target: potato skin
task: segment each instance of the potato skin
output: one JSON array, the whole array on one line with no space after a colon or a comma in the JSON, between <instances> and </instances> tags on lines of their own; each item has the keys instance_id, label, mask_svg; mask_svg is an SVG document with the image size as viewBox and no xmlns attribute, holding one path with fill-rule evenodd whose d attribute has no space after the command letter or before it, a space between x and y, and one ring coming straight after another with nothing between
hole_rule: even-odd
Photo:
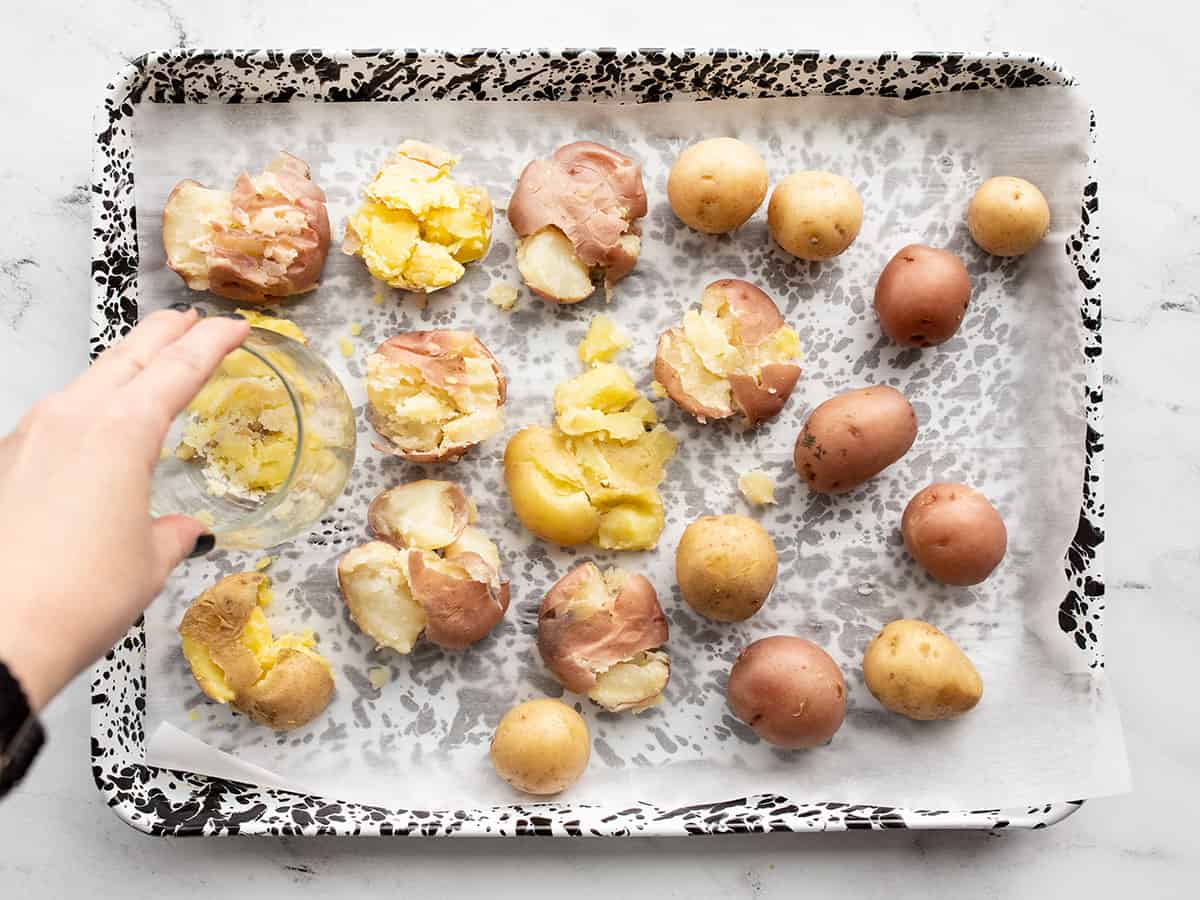
<instances>
[{"instance_id":1,"label":"potato skin","mask_svg":"<svg viewBox=\"0 0 1200 900\"><path fill-rule=\"evenodd\" d=\"M901 529L906 548L915 561L937 580L950 585L968 586L984 582L1004 558L1007 545L1007 531L1002 517L982 493L967 485L958 483L933 483L917 493L908 503L902 516Z\"/></svg>"},{"instance_id":2,"label":"potato skin","mask_svg":"<svg viewBox=\"0 0 1200 900\"><path fill-rule=\"evenodd\" d=\"M843 675L833 659L814 643L795 636L777 635L758 640L741 651L730 673L727 690L727 701L734 715L768 743L788 749L808 749L828 742L842 725L844 719L846 690Z\"/></svg>"},{"instance_id":3,"label":"potato skin","mask_svg":"<svg viewBox=\"0 0 1200 900\"><path fill-rule=\"evenodd\" d=\"M885 708L912 719L925 721L955 718L974 708L982 698L983 683L976 668L955 642L931 624L922 621L902 619L887 624L868 646L863 658L863 671L867 687Z\"/></svg>"},{"instance_id":4,"label":"potato skin","mask_svg":"<svg viewBox=\"0 0 1200 900\"><path fill-rule=\"evenodd\" d=\"M734 138L722 137L703 140L689 146L678 157L670 170L667 187L669 202L674 212L683 223L694 230L710 234L727 233L744 224L760 206L767 193L768 178L766 165L761 156L748 144Z\"/></svg>"},{"instance_id":5,"label":"potato skin","mask_svg":"<svg viewBox=\"0 0 1200 900\"><path fill-rule=\"evenodd\" d=\"M824 171L801 171L788 176L774 188L768 204L768 224L771 235L782 249L794 256L809 261L825 260L843 253L856 238L861 227L863 216L863 201L852 183L844 177Z\"/></svg>"},{"instance_id":6,"label":"potato skin","mask_svg":"<svg viewBox=\"0 0 1200 900\"><path fill-rule=\"evenodd\" d=\"M1050 225L1050 211L1045 197L1035 185L1023 179L1010 176L998 176L986 180L978 189L969 204L967 216L968 228L976 244L987 253L1003 257L1021 256L1033 250L1048 233Z\"/></svg>"},{"instance_id":7,"label":"potato skin","mask_svg":"<svg viewBox=\"0 0 1200 900\"><path fill-rule=\"evenodd\" d=\"M755 614L765 602L774 584L778 569L778 558L772 538L757 522L745 515L702 516L685 529L676 551L676 575L683 598L693 610L711 619L724 622L742 621Z\"/></svg>"},{"instance_id":8,"label":"potato skin","mask_svg":"<svg viewBox=\"0 0 1200 900\"><path fill-rule=\"evenodd\" d=\"M239 694L231 704L247 715L251 720L279 731L288 731L302 726L313 720L328 706L334 692L334 681L328 663L313 653L295 650L284 650L273 668L257 683Z\"/></svg>"},{"instance_id":9,"label":"potato skin","mask_svg":"<svg viewBox=\"0 0 1200 900\"><path fill-rule=\"evenodd\" d=\"M797 438L793 461L797 472L814 492L832 494L849 492L897 461L909 450L916 438L917 422L915 411L901 392L887 385L877 385L842 393L822 403L810 414Z\"/></svg>"},{"instance_id":10,"label":"potato skin","mask_svg":"<svg viewBox=\"0 0 1200 900\"><path fill-rule=\"evenodd\" d=\"M505 714L496 729L490 747L490 757L496 772L517 790L536 795L557 794L578 780L586 768L590 754L590 736L584 719L575 710L558 700L543 698L524 702L514 707Z\"/></svg>"},{"instance_id":11,"label":"potato skin","mask_svg":"<svg viewBox=\"0 0 1200 900\"><path fill-rule=\"evenodd\" d=\"M882 329L893 341L903 346L928 347L944 343L957 332L969 303L971 286L968 272L960 259L948 250L913 244L902 248L884 268L876 284L874 304Z\"/></svg>"}]
</instances>

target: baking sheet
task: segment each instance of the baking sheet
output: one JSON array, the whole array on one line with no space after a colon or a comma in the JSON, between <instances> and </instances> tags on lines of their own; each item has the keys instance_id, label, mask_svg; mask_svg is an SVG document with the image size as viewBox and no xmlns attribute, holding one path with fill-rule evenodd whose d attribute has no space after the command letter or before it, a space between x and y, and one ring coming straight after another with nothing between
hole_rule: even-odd
<instances>
[{"instance_id":1,"label":"baking sheet","mask_svg":"<svg viewBox=\"0 0 1200 900\"><path fill-rule=\"evenodd\" d=\"M1088 109L1073 89L1040 88L941 95L908 102L866 97L645 105L420 103L140 106L135 118L141 309L196 300L163 265L158 222L165 195L179 177L226 185L240 168L259 169L279 147L305 158L327 194L336 236L380 159L404 137L426 139L461 151L460 179L488 186L498 210L494 242L487 259L422 309L390 290L380 306L362 261L331 252L321 290L284 307L341 375L356 407L364 403L363 358L396 331L435 327L473 327L504 364L510 383L506 431L454 466L433 469L402 463L371 450L365 424L351 484L329 521L311 539L285 546L270 571L278 596L268 615L276 631L313 627L337 674L338 692L326 715L299 732L277 736L203 699L189 676L174 630L188 601L219 576L251 567L256 556L230 553L186 564L147 614L147 763L208 773L227 770L229 758L274 774L272 783L344 800L413 808L471 808L524 801L493 775L485 757L493 726L512 703L562 691L541 666L534 643L537 608L544 591L578 559L642 570L656 584L671 626L672 677L665 704L637 717L605 714L579 701L595 740L589 773L562 798L575 803L683 805L767 792L803 799L947 809L1018 806L1124 791L1128 777L1116 708L1104 678L1057 628L1057 608L1068 588L1062 558L1077 525L1083 462L1083 365L1079 283L1061 247L1076 225L1087 157ZM768 290L802 338L805 374L783 415L750 435L726 424L699 427L664 400L657 407L682 444L663 486L668 523L655 553L617 554L553 548L530 537L511 514L500 473L504 440L526 423L551 421L553 386L581 370L573 350L595 312L606 311L635 338L621 361L648 387L654 343L712 279L744 276ZM408 658L375 649L347 618L334 583L335 558L365 537L365 506L380 489L416 477L446 477L463 483L503 553L514 600L506 619L486 641L463 653L446 653L424 642ZM640 263L607 307L600 294L574 308L553 308L523 290L516 311L502 313L483 297L495 282L518 283L504 206L523 163L581 137L608 143L642 160L651 202ZM718 133L743 137L764 152L773 182L799 168L832 168L856 182L868 210L861 235L849 252L827 264L804 264L785 256L766 239L765 208L732 238L699 236L677 224L665 199L666 172L683 145ZM753 639L782 631L812 638L830 652L847 675L847 721L829 747L801 754L773 750L730 717L724 703L725 676L738 650ZM779 481L778 507L752 513L775 535L781 576L767 607L747 623L719 626L692 615L674 588L673 549L685 524L705 512L748 511L736 492L737 474L757 465ZM833 393L879 381L894 384L912 400L921 425L917 443L907 456L866 487L841 498L812 497L789 469L792 442L807 412ZM956 723L914 723L882 711L861 682L861 651L880 626L898 616L928 619L953 636L974 660L985 680L985 701ZM937 585L916 571L903 552L897 524L907 498L934 479L966 480L981 488L1004 514L1010 535L1009 557L989 582L968 590ZM949 247L964 257L973 276L974 300L959 335L938 350L900 350L881 339L870 305L875 278L892 253L912 240ZM1051 204L1054 232L1034 253L1018 262L986 258L971 243L961 219L971 192L983 176L1018 172L1041 186ZM363 326L349 360L338 351L353 321Z\"/></svg>"}]
</instances>

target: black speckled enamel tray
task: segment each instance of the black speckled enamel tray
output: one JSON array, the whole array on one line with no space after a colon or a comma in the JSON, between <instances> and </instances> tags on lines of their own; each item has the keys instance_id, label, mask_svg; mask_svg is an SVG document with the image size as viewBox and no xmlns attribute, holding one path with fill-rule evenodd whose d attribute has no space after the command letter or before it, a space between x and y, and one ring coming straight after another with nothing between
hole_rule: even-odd
<instances>
[{"instance_id":1,"label":"black speckled enamel tray","mask_svg":"<svg viewBox=\"0 0 1200 900\"><path fill-rule=\"evenodd\" d=\"M130 329L138 318L132 117L139 103L265 103L375 101L541 100L640 104L813 95L871 95L907 99L940 92L1074 85L1056 65L1036 58L929 53L846 58L809 51L667 51L655 50L475 51L459 54L417 50L319 51L170 51L146 53L121 71L109 86L97 118L93 194L92 357ZM564 803L457 810L393 809L343 803L145 765L145 640L140 621L98 666L93 683L92 768L98 788L123 821L147 833L166 835L284 834L618 836L904 828L1043 828L1072 814L1081 803L1058 803L1020 809L948 810L866 806L763 794L669 810L644 803L622 808ZM1086 457L1078 531L1063 561L1072 585L1058 611L1060 628L1095 668L1104 665L1097 626L1103 610L1102 387L1097 183L1090 178L1083 193L1080 225L1064 247L1085 289L1082 309L1088 377Z\"/></svg>"}]
</instances>

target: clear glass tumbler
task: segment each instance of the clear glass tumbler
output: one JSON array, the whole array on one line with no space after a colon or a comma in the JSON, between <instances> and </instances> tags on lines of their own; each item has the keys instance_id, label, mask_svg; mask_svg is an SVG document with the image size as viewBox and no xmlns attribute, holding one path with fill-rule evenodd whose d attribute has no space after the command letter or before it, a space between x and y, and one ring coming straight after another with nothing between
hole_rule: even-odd
<instances>
[{"instance_id":1,"label":"clear glass tumbler","mask_svg":"<svg viewBox=\"0 0 1200 900\"><path fill-rule=\"evenodd\" d=\"M202 520L216 537L218 547L243 550L271 548L307 531L342 493L354 461L356 441L354 412L344 387L323 360L298 341L264 329L252 328L244 344L227 356L215 374L183 413L173 422L154 475L150 508L154 515L182 513Z\"/></svg>"}]
</instances>

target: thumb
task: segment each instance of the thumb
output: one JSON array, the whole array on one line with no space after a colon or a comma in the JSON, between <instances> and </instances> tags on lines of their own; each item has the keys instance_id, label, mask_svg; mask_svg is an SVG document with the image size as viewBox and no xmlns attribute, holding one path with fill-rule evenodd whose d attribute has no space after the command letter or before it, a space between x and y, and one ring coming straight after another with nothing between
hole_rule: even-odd
<instances>
[{"instance_id":1,"label":"thumb","mask_svg":"<svg viewBox=\"0 0 1200 900\"><path fill-rule=\"evenodd\" d=\"M151 535L160 576L164 580L180 562L192 555L202 555L213 548L214 541L205 524L187 515L165 515L154 520L151 527Z\"/></svg>"}]
</instances>

